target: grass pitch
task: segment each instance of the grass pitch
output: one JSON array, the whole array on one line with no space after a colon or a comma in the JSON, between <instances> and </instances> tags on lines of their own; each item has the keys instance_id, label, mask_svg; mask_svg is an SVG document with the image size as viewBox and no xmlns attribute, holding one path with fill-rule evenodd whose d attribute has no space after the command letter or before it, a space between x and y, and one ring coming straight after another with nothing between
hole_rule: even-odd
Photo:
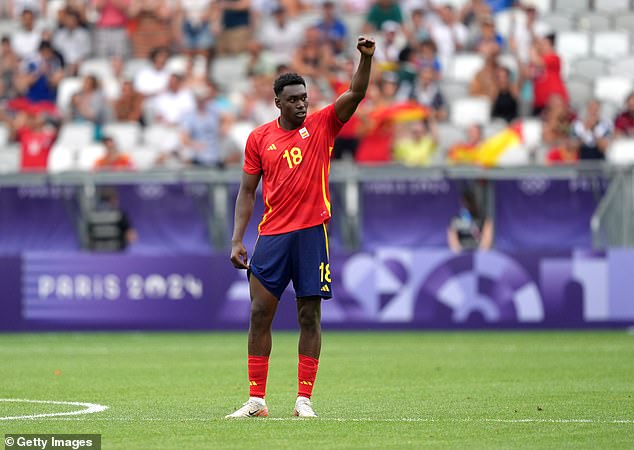
<instances>
[{"instance_id":1,"label":"grass pitch","mask_svg":"<svg viewBox=\"0 0 634 450\"><path fill-rule=\"evenodd\" d=\"M634 336L625 332L367 333L326 333L313 403L321 418L313 420L291 419L296 389L296 334L276 332L270 368L267 399L272 417L232 422L221 418L247 400L246 333L170 334L44 334L0 335L0 398L88 402L109 406L105 412L81 416L0 421L0 433L101 433L104 449L306 449L508 448L586 448L601 449L634 448ZM0 417L78 410L73 406L0 403Z\"/></svg>"}]
</instances>

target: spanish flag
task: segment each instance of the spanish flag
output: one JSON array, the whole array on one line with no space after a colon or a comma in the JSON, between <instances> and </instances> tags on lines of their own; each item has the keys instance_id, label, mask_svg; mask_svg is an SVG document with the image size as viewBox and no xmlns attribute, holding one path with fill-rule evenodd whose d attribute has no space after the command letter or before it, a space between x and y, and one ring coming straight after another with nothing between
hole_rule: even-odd
<instances>
[{"instance_id":1,"label":"spanish flag","mask_svg":"<svg viewBox=\"0 0 634 450\"><path fill-rule=\"evenodd\" d=\"M523 144L521 123L518 123L506 128L483 141L477 149L475 159L477 163L485 167L497 167L508 153L517 149Z\"/></svg>"}]
</instances>

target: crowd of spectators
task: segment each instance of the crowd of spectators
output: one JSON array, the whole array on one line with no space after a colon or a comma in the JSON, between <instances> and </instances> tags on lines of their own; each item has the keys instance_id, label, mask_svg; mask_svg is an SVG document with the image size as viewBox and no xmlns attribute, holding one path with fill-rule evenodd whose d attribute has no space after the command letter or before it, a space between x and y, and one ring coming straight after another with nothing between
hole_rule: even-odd
<instances>
[{"instance_id":1,"label":"crowd of spectators","mask_svg":"<svg viewBox=\"0 0 634 450\"><path fill-rule=\"evenodd\" d=\"M559 164L585 159L603 159L612 137L634 137L634 95L630 95L616 118L601 114L601 103L591 98L583 110L574 110L562 71L564 63L555 48L556 32L541 19L535 5L528 0L467 0L460 9L440 0L346 0L340 1L300 0L6 0L0 10L3 22L14 21L16 29L2 37L0 52L0 120L9 131L10 140L20 145L23 169L44 169L61 127L77 122L94 126L92 140L103 146L94 168L134 169L136 147L145 143L122 141L108 132L109 124L134 123L141 129L160 128L171 131L149 150L154 152L147 167L224 166L240 164L244 134L251 128L277 117L271 82L278 74L292 70L307 78L312 111L332 101L347 88L354 66L356 33L362 32L377 38L373 80L357 113L343 129L334 148L335 157L376 164L393 161L414 166L468 161L458 156L468 147L476 149L488 135L482 124L495 124L497 131L531 117L542 122L541 150L531 155L533 162ZM441 131L451 124L451 102L464 87L463 95L486 99L492 116L462 127L464 139L451 146ZM479 55L484 62L464 86L450 85L448 73L457 54ZM496 14L513 9L513 22L504 37L496 25ZM230 79L236 71L225 74L214 67L222 60L242 65L240 80Z\"/></svg>"}]
</instances>

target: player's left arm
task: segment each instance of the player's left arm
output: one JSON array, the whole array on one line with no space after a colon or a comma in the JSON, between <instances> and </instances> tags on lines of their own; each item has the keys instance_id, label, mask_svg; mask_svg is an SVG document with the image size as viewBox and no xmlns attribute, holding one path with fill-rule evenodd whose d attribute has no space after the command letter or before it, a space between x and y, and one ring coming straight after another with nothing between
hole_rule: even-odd
<instances>
[{"instance_id":1,"label":"player's left arm","mask_svg":"<svg viewBox=\"0 0 634 450\"><path fill-rule=\"evenodd\" d=\"M350 119L365 96L368 86L370 78L372 60L375 49L375 43L374 39L361 36L358 39L357 48L361 55L357 69L353 76L349 89L337 98L334 105L335 113L340 121L345 122Z\"/></svg>"}]
</instances>

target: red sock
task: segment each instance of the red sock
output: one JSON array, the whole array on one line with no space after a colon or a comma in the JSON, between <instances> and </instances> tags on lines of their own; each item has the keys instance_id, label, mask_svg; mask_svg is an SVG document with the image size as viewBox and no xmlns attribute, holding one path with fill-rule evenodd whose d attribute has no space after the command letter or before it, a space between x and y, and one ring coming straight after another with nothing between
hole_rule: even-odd
<instances>
[{"instance_id":1,"label":"red sock","mask_svg":"<svg viewBox=\"0 0 634 450\"><path fill-rule=\"evenodd\" d=\"M250 389L250 397L256 397L263 398L265 397L268 369L269 357L265 356L254 356L248 355L248 373Z\"/></svg>"},{"instance_id":2,"label":"red sock","mask_svg":"<svg viewBox=\"0 0 634 450\"><path fill-rule=\"evenodd\" d=\"M298 373L298 396L301 396L311 398L312 393L318 369L318 359L300 354L299 356Z\"/></svg>"}]
</instances>

